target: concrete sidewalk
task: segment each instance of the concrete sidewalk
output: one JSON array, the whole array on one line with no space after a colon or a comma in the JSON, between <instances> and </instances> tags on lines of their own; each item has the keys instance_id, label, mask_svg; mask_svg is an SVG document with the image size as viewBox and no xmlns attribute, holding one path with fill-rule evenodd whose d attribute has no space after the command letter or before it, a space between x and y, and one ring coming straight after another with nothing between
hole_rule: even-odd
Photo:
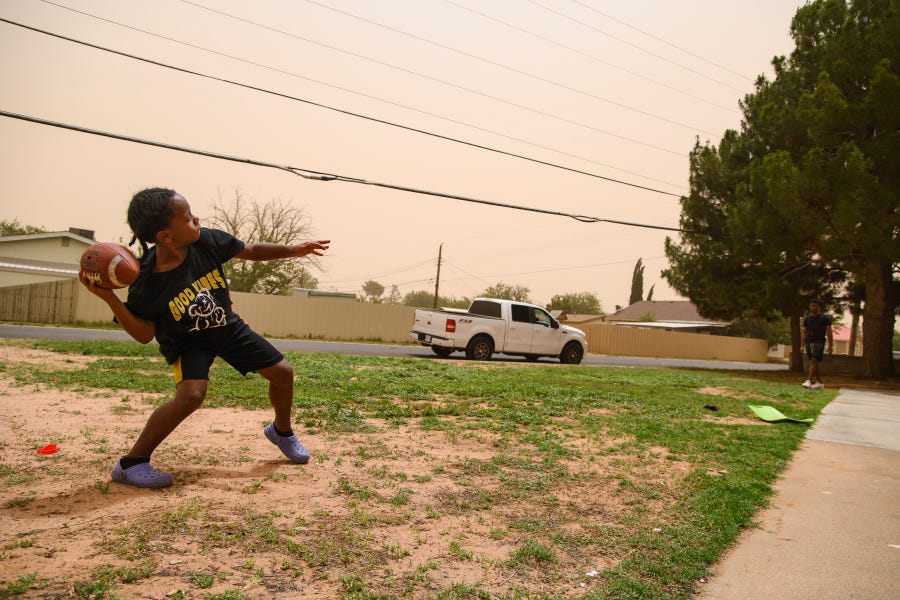
<instances>
[{"instance_id":1,"label":"concrete sidewalk","mask_svg":"<svg viewBox=\"0 0 900 600\"><path fill-rule=\"evenodd\" d=\"M713 568L709 583L701 586L699 597L704 600L821 600L825 599L900 600L900 395L842 389L839 396L826 406L776 486L771 505L756 516L759 527L745 532L730 552Z\"/></svg>"}]
</instances>

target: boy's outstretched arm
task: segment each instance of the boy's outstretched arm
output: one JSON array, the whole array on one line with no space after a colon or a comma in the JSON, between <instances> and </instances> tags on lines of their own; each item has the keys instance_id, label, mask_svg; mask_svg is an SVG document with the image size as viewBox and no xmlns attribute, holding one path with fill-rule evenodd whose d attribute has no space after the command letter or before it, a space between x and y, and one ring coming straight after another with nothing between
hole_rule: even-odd
<instances>
[{"instance_id":1,"label":"boy's outstretched arm","mask_svg":"<svg viewBox=\"0 0 900 600\"><path fill-rule=\"evenodd\" d=\"M235 258L257 261L265 261L286 258L295 258L310 255L322 256L324 251L328 249L331 240L319 240L290 245L259 242L255 243L246 243L244 249L235 255Z\"/></svg>"},{"instance_id":2,"label":"boy's outstretched arm","mask_svg":"<svg viewBox=\"0 0 900 600\"><path fill-rule=\"evenodd\" d=\"M146 344L153 340L155 333L155 323L138 317L130 311L113 291L96 285L94 281L87 280L83 273L79 273L79 278L82 284L92 292L106 302L112 311L117 321L127 333L137 341Z\"/></svg>"}]
</instances>

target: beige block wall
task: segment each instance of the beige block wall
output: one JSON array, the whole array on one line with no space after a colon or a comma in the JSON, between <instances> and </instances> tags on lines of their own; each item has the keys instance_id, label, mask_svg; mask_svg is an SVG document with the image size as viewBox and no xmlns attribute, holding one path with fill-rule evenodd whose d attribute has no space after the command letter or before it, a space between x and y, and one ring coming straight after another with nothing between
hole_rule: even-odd
<instances>
[{"instance_id":1,"label":"beige block wall","mask_svg":"<svg viewBox=\"0 0 900 600\"><path fill-rule=\"evenodd\" d=\"M402 342L408 340L415 309L409 306L366 303L320 297L267 296L237 292L233 292L232 297L235 311L255 330L262 334L275 337L310 337L347 340L381 340L385 342Z\"/></svg>"},{"instance_id":2,"label":"beige block wall","mask_svg":"<svg viewBox=\"0 0 900 600\"><path fill-rule=\"evenodd\" d=\"M403 342L409 339L409 331L413 321L414 309L406 306L374 304L324 298L314 298L263 295L237 292L232 292L233 308L256 332L269 337L321 338L339 340L380 340L386 342ZM89 292L82 286L78 284L76 320L88 322L107 321L112 319L111 312L104 302ZM127 294L126 290L117 290L117 294L124 299Z\"/></svg>"},{"instance_id":3,"label":"beige block wall","mask_svg":"<svg viewBox=\"0 0 900 600\"><path fill-rule=\"evenodd\" d=\"M90 323L97 323L95 322L107 323L112 322L113 318L112 312L105 302L100 299L89 291L77 280L71 280L76 291L75 314L75 321ZM127 288L123 289L115 290L117 296L124 301L127 297Z\"/></svg>"},{"instance_id":4,"label":"beige block wall","mask_svg":"<svg viewBox=\"0 0 900 600\"><path fill-rule=\"evenodd\" d=\"M719 336L705 334L664 331L647 328L595 324L584 327L588 340L588 351L592 353L610 355L739 361L746 362L767 362L768 345L765 340Z\"/></svg>"}]
</instances>

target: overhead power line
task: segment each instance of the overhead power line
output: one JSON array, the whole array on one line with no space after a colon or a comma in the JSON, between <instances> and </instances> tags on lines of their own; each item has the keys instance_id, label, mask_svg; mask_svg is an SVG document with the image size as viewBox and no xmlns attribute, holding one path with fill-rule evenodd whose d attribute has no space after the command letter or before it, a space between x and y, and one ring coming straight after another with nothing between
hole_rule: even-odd
<instances>
[{"instance_id":1,"label":"overhead power line","mask_svg":"<svg viewBox=\"0 0 900 600\"><path fill-rule=\"evenodd\" d=\"M613 35L597 27L554 9L534 0L526 0L530 3L556 15L590 29L602 35L643 52L656 58L685 70L713 82L744 94L747 91L698 71L638 45Z\"/></svg>"},{"instance_id":2,"label":"overhead power line","mask_svg":"<svg viewBox=\"0 0 900 600\"><path fill-rule=\"evenodd\" d=\"M547 84L627 110L696 132L700 132L709 135L716 135L715 133L640 109L545 77L456 48L435 41L422 36L399 29L319 2L315 0L304 0L309 3L320 7L376 26L426 43L458 54Z\"/></svg>"},{"instance_id":3,"label":"overhead power line","mask_svg":"<svg viewBox=\"0 0 900 600\"><path fill-rule=\"evenodd\" d=\"M280 29L188 0L180 0L184 3L239 22L296 39L359 59L409 74L500 103L613 137L672 154L682 156L681 152L618 134L526 105L493 95L423 73L317 41ZM496 132L466 124L459 121L392 102L322 82L311 80L324 85L393 104L411 110L492 133ZM242 59L147 31L98 17L93 17L150 35L237 60L248 62ZM63 7L47 0L41 0L47 3ZM264 66L257 63L249 62L256 66ZM90 16L94 16L80 11L75 11ZM278 69L272 69L279 72L285 73ZM519 141L523 141L517 138L510 138Z\"/></svg>"},{"instance_id":4,"label":"overhead power line","mask_svg":"<svg viewBox=\"0 0 900 600\"><path fill-rule=\"evenodd\" d=\"M404 272L413 270L419 267L426 265L434 264L434 259L430 258L411 265L396 268L389 271L381 272L364 276L348 277L344 279L326 279L321 282L331 285L341 284L369 280L378 280L376 279L397 275Z\"/></svg>"},{"instance_id":5,"label":"overhead power line","mask_svg":"<svg viewBox=\"0 0 900 600\"><path fill-rule=\"evenodd\" d=\"M475 275L444 259L442 263L461 272L465 277L445 277L440 280L444 283L451 283L464 282L472 289L469 279L476 279L488 286L492 285L490 279L535 275L546 273L553 273L570 270L589 269L625 264L634 264L636 259L629 259L617 261L579 265L568 267L557 267L523 272L501 273L480 276ZM346 285L336 286L332 284L353 281L362 283L369 279L376 279L377 276L333 281L325 280L319 282L324 285L331 285L341 290L356 290L359 286L352 286ZM388 285L406 286L421 283L429 283L434 281L433 277L426 278L397 283L392 283ZM642 259L647 263L653 261L666 259L666 256L656 256Z\"/></svg>"},{"instance_id":6,"label":"overhead power line","mask_svg":"<svg viewBox=\"0 0 900 600\"><path fill-rule=\"evenodd\" d=\"M481 17L551 44L615 69L619 70L637 78L647 81L703 103L735 114L740 114L735 108L725 106L711 101L703 97L665 83L651 77L646 76L587 52L578 49L543 35L508 22L504 20L487 14L467 6L454 0L441 0L444 2Z\"/></svg>"},{"instance_id":7,"label":"overhead power line","mask_svg":"<svg viewBox=\"0 0 900 600\"><path fill-rule=\"evenodd\" d=\"M626 22L587 4L579 0L570 0L570 1L602 16L614 21L651 38L718 68L749 81L753 81L744 74L743 74L703 56L666 40L658 36L634 26Z\"/></svg>"},{"instance_id":8,"label":"overhead power line","mask_svg":"<svg viewBox=\"0 0 900 600\"><path fill-rule=\"evenodd\" d=\"M571 218L582 223L607 223L634 227L677 232L685 232L680 228L617 220L516 205L499 202L381 182L369 181L364 179L271 163L257 160L190 148L82 127L0 110L1 116L88 134L183 152L212 158L251 165L278 169L310 180L327 181L338 181L378 187L400 191L510 209Z\"/></svg>"},{"instance_id":9,"label":"overhead power line","mask_svg":"<svg viewBox=\"0 0 900 600\"><path fill-rule=\"evenodd\" d=\"M677 187L677 185L638 173L612 166L601 162L476 125L347 88L239 57L102 17L48 0L40 0L47 4L150 36L264 69L365 98L370 99L459 125L582 160L621 172ZM456 84L332 46L194 3L182 0L184 3L243 22L332 50L428 79L448 86L570 125L673 155L687 157L684 152L661 146L610 131L588 124ZM95 45L27 26L36 31L106 51L164 66L168 65ZM326 108L331 107L282 94L278 95ZM237 85L243 85L229 80L196 73L202 76ZM388 124L392 123L368 117L361 117ZM346 114L359 115L338 109L333 109ZM418 130L400 125L400 127L414 131ZM185 72L194 73L183 69L178 69Z\"/></svg>"},{"instance_id":10,"label":"overhead power line","mask_svg":"<svg viewBox=\"0 0 900 600\"><path fill-rule=\"evenodd\" d=\"M277 33L347 55L432 81L500 102L509 101L423 73L315 40L218 9L207 6L191 0L180 0L184 3L258 28ZM445 2L489 20L496 22L513 29L624 72L704 103L732 113L740 114L735 108L721 105L699 96L643 75L594 55L575 48L468 7L451 0L442 0Z\"/></svg>"},{"instance_id":11,"label":"overhead power line","mask_svg":"<svg viewBox=\"0 0 900 600\"><path fill-rule=\"evenodd\" d=\"M192 75L306 104L350 116L491 152L603 180L674 197L681 197L677 194L626 181L496 148L358 113L306 99L211 75L112 49L31 26L0 17L0 21L39 33L109 53L187 74ZM379 98L256 63L138 29L79 11L74 11L85 15L191 47L199 49L249 64L279 72L327 86L391 104L407 109L548 150L563 154L668 185L675 185L648 176L610 166L593 160L490 130ZM612 135L616 135L600 130L595 130Z\"/></svg>"}]
</instances>

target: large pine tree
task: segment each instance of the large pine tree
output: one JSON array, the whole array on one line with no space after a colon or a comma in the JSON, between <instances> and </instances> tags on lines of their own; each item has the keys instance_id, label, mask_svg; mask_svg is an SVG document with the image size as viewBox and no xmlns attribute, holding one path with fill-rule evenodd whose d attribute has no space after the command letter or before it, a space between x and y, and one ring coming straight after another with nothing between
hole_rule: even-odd
<instances>
[{"instance_id":1,"label":"large pine tree","mask_svg":"<svg viewBox=\"0 0 900 600\"><path fill-rule=\"evenodd\" d=\"M896 277L900 245L900 159L900 76L900 14L897 0L818 0L798 9L790 30L796 46L790 57L774 59L775 80L760 79L742 104L744 116L740 132L728 131L718 147L698 144L691 155L691 196L682 199L682 227L687 230L678 243L667 239L666 251L672 266L664 273L674 288L694 301L703 313L712 316L764 315L773 308L792 318L795 330L809 296L837 293L847 277L864 287L863 350L866 376L881 377L893 374L891 346L895 310L900 299Z\"/></svg>"}]
</instances>

